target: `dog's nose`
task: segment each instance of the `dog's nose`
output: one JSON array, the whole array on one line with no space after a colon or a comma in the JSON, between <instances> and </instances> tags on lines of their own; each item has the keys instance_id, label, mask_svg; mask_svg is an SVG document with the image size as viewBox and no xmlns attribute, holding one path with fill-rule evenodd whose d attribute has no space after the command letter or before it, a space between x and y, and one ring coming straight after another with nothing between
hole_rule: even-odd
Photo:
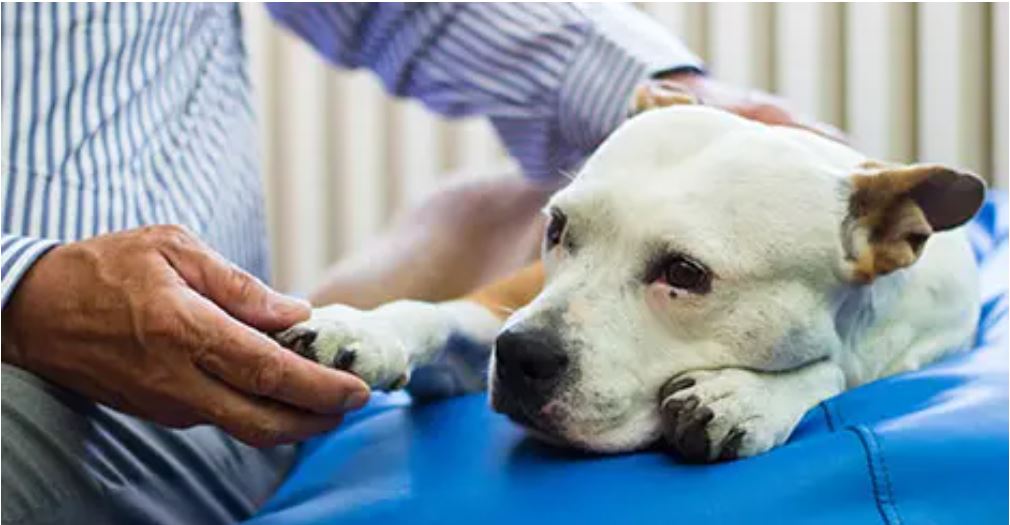
<instances>
[{"instance_id":1,"label":"dog's nose","mask_svg":"<svg viewBox=\"0 0 1010 525\"><path fill-rule=\"evenodd\" d=\"M517 330L509 329L500 334L495 343L496 374L508 386L531 388L542 391L554 385L568 365L569 360L559 340L553 332L548 330Z\"/></svg>"}]
</instances>

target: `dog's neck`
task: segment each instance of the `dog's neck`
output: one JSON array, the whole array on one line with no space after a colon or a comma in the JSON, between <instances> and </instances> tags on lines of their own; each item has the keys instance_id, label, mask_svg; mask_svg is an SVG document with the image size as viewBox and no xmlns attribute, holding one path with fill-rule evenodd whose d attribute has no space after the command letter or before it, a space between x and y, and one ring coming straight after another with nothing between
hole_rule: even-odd
<instances>
[{"instance_id":1,"label":"dog's neck","mask_svg":"<svg viewBox=\"0 0 1010 525\"><path fill-rule=\"evenodd\" d=\"M888 317L895 305L900 301L903 288L910 277L908 270L902 270L875 279L872 283L863 285L859 284L846 285L838 291L834 301L833 316L835 331L841 346L842 353L849 356L859 356L856 350L862 346L868 337L871 330L878 329L882 320Z\"/></svg>"}]
</instances>

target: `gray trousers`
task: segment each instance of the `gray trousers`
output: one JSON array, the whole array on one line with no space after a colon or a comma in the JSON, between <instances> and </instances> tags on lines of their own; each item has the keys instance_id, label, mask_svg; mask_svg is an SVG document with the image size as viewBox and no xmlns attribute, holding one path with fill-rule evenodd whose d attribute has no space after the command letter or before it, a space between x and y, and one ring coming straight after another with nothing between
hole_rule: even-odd
<instances>
[{"instance_id":1,"label":"gray trousers","mask_svg":"<svg viewBox=\"0 0 1010 525\"><path fill-rule=\"evenodd\" d=\"M296 447L289 446L258 450L241 444L214 427L204 426L178 431L147 422L88 401L20 369L3 364L2 375L2 523L48 524L53 523L158 523L173 524L232 523L249 517L279 484L295 459Z\"/></svg>"}]
</instances>

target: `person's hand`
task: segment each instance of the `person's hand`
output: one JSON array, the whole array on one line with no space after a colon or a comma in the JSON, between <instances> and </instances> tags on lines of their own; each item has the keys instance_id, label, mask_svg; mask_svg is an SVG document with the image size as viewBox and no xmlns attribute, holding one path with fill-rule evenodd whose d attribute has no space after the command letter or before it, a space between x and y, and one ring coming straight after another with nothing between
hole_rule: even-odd
<instances>
[{"instance_id":1,"label":"person's hand","mask_svg":"<svg viewBox=\"0 0 1010 525\"><path fill-rule=\"evenodd\" d=\"M318 365L283 348L262 332L278 331L308 318L310 310L306 303L281 295L220 257L181 227L157 226L106 235L60 246L41 257L23 277L3 312L3 361L25 369L107 405L167 426L184 427L211 422L250 446L268 446L301 440L337 426L343 412L361 407L370 395L367 385L351 375Z\"/></svg>"},{"instance_id":2,"label":"person's hand","mask_svg":"<svg viewBox=\"0 0 1010 525\"><path fill-rule=\"evenodd\" d=\"M697 72L686 71L669 74L642 84L636 92L633 103L636 109L647 109L651 107L690 103L696 103L716 107L765 124L796 127L809 130L829 138L842 142L846 141L844 134L832 126L816 121L789 109L787 104L780 98L759 90L745 89L722 82Z\"/></svg>"}]
</instances>

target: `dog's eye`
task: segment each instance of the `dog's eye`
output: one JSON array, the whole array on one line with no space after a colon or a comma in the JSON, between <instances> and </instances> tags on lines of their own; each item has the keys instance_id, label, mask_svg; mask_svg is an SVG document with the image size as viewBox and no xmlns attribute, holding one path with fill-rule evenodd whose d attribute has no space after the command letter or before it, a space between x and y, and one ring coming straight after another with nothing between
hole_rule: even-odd
<instances>
[{"instance_id":1,"label":"dog's eye","mask_svg":"<svg viewBox=\"0 0 1010 525\"><path fill-rule=\"evenodd\" d=\"M546 250L550 250L555 246L561 242L567 221L566 216L559 210L553 208L550 212L551 216L546 232L545 239Z\"/></svg>"},{"instance_id":2,"label":"dog's eye","mask_svg":"<svg viewBox=\"0 0 1010 525\"><path fill-rule=\"evenodd\" d=\"M667 260L661 274L662 279L673 288L699 294L709 292L711 285L711 279L710 274L704 266L683 256L675 255Z\"/></svg>"}]
</instances>

